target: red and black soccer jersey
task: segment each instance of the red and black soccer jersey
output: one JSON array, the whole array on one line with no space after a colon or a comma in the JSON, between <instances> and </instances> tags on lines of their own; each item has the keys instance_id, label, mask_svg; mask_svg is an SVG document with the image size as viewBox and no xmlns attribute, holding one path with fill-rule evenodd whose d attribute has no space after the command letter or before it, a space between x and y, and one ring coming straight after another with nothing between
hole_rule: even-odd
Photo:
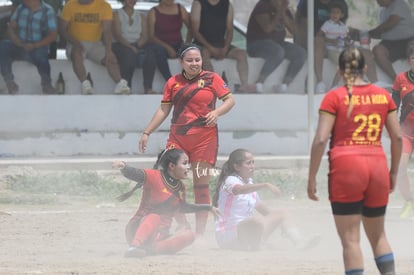
<instances>
[{"instance_id":1,"label":"red and black soccer jersey","mask_svg":"<svg viewBox=\"0 0 414 275\"><path fill-rule=\"evenodd\" d=\"M357 151L357 146L381 146L381 140L382 130L387 118L388 113L396 110L396 106L387 90L371 84L365 85L353 86L352 100L353 108L350 118L346 117L349 105L349 97L348 92L345 86L339 88L334 91L327 93L320 106L320 112L325 112L334 115L336 119L331 138L330 148L341 146L355 146Z\"/></svg>"},{"instance_id":2,"label":"red and black soccer jersey","mask_svg":"<svg viewBox=\"0 0 414 275\"><path fill-rule=\"evenodd\" d=\"M231 93L227 85L216 72L202 71L198 76L190 80L186 79L182 74L175 75L168 80L165 86L162 104L172 104L174 107L171 123L172 125L171 130L177 132L174 134L184 135L201 128L205 126L205 117L207 114L215 109L217 98L222 100L231 94Z\"/></svg>"}]
</instances>

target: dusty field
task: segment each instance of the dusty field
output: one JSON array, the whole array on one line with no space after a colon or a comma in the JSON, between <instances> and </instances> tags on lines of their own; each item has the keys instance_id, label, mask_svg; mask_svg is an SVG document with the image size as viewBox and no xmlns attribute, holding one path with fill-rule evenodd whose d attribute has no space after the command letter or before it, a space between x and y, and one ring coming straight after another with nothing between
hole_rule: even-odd
<instances>
[{"instance_id":1,"label":"dusty field","mask_svg":"<svg viewBox=\"0 0 414 275\"><path fill-rule=\"evenodd\" d=\"M0 274L156 274L314 274L343 274L340 245L335 231L327 201L325 199L318 203L294 200L279 201L277 205L289 208L303 231L309 235L320 234L322 238L319 244L311 250L298 251L276 231L266 247L256 252L240 252L218 250L215 242L212 217L210 217L208 231L205 237L196 241L192 246L173 256L153 256L141 259L124 258L123 255L127 247L124 238L124 227L135 210L132 206L73 205L71 206L31 207L4 205L0 207ZM400 202L394 199L391 203L387 218L388 235L394 249L398 274L414 275L414 221L402 220L398 217ZM378 274L365 238L362 239L366 274Z\"/></svg>"}]
</instances>

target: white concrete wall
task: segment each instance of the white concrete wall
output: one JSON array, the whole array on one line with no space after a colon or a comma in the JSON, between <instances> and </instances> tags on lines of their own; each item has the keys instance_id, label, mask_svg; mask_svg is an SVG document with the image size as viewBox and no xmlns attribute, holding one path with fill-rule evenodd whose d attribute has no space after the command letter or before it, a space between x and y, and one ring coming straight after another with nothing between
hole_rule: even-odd
<instances>
[{"instance_id":1,"label":"white concrete wall","mask_svg":"<svg viewBox=\"0 0 414 275\"><path fill-rule=\"evenodd\" d=\"M139 135L151 118L155 110L160 105L163 82L158 72L154 87L161 94L152 95L138 95L136 90L141 89L141 71L137 70L134 80L134 95L122 95L118 96L112 95L114 84L108 77L105 68L91 63L85 64L93 77L97 94L89 96L81 95L79 82L74 76L70 63L64 60L52 61L53 80L62 70L66 83L67 95L40 95L40 80L35 67L23 62L15 62L16 81L21 85L19 95L2 95L0 102L0 156L66 156L87 154L92 155L137 154ZM219 122L220 136L219 154L227 154L237 147L246 147L258 154L291 155L307 155L309 146L308 123L308 98L304 93L306 73L305 68L299 73L286 94L278 94L270 93L272 86L280 81L287 64L285 61L269 78L266 84L268 94L259 95L253 94L249 95L235 94L236 105L230 113L221 118ZM169 118L150 139L148 154L155 155L165 144L168 134ZM213 63L218 73L225 69L231 86L239 82L234 61L227 60ZM261 67L262 59L249 59L251 69L249 78L253 82ZM326 60L325 65L325 78L333 77L336 68ZM313 120L316 125L316 114L322 95L315 95ZM170 60L172 73L180 72L180 66L176 60ZM398 71L407 70L407 64L401 61L395 64ZM0 81L0 89L6 94L4 83ZM381 72L379 77L389 82Z\"/></svg>"}]
</instances>

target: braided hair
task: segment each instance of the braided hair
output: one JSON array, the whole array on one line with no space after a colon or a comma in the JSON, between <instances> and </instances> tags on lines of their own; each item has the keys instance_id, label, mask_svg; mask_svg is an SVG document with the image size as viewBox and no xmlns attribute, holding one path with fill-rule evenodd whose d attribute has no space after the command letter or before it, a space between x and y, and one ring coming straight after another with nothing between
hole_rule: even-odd
<instances>
[{"instance_id":1,"label":"braided hair","mask_svg":"<svg viewBox=\"0 0 414 275\"><path fill-rule=\"evenodd\" d=\"M234 166L237 164L239 165L243 163L242 162L246 160L246 154L250 152L249 151L245 149L236 149L229 155L229 159L224 163L218 179L212 201L213 206L217 207L218 205L219 192L227 177L231 175L236 173Z\"/></svg>"},{"instance_id":2,"label":"braided hair","mask_svg":"<svg viewBox=\"0 0 414 275\"><path fill-rule=\"evenodd\" d=\"M357 77L362 76L365 65L365 61L364 57L358 48L352 46L347 48L342 51L339 57L339 69L343 72L343 76L345 81L345 85L347 89L349 98L349 104L347 114L348 119L351 114L353 109L352 98L353 86Z\"/></svg>"}]
</instances>

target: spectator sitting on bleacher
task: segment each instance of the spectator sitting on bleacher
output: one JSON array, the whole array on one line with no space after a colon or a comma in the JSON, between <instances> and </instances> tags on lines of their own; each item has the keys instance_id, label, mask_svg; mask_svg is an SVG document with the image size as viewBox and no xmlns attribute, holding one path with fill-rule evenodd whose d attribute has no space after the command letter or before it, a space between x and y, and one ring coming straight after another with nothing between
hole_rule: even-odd
<instances>
[{"instance_id":1,"label":"spectator sitting on bleacher","mask_svg":"<svg viewBox=\"0 0 414 275\"><path fill-rule=\"evenodd\" d=\"M378 65L393 82L396 77L396 73L392 65L393 62L399 59L404 59L406 56L407 47L412 39L414 39L414 17L408 4L403 0L377 0L377 3L382 7L380 13L380 24L375 28L369 31L370 38L382 39L380 43L373 47L373 51L375 59Z\"/></svg>"},{"instance_id":2,"label":"spectator sitting on bleacher","mask_svg":"<svg viewBox=\"0 0 414 275\"><path fill-rule=\"evenodd\" d=\"M64 0L44 0L45 3L49 4L53 8L55 12L56 20L57 20L61 10L62 9ZM49 59L56 59L57 57L58 39L61 44L64 42L60 40L58 34L57 40L53 41L49 46ZM12 4L11 8L13 12L15 8L20 4L21 4L22 0L11 0Z\"/></svg>"},{"instance_id":3,"label":"spectator sitting on bleacher","mask_svg":"<svg viewBox=\"0 0 414 275\"><path fill-rule=\"evenodd\" d=\"M252 84L248 84L248 64L246 51L231 45L233 37L233 23L234 13L232 4L227 0L195 0L192 5L191 12L191 28L195 40L194 42L202 47L203 65L203 69L209 71L213 71L213 67L211 61L211 57L219 60L224 58L235 59L237 63L237 68L241 84L237 92L247 93L252 92L256 92L256 85Z\"/></svg>"},{"instance_id":4,"label":"spectator sitting on bleacher","mask_svg":"<svg viewBox=\"0 0 414 275\"><path fill-rule=\"evenodd\" d=\"M181 31L183 24L187 27L186 43L191 41L190 21L189 14L183 6L174 2L174 0L160 0L159 4L151 9L148 15L149 32L150 40L153 44L151 45L156 54L158 67L164 79L167 80L171 77L171 73L168 62L168 58L177 58L179 49L180 49L183 43L183 39Z\"/></svg>"},{"instance_id":5,"label":"spectator sitting on bleacher","mask_svg":"<svg viewBox=\"0 0 414 275\"><path fill-rule=\"evenodd\" d=\"M274 87L275 92L283 93L287 91L287 87L291 83L306 61L306 50L300 46L291 42L285 41L286 35L286 29L295 34L296 27L293 19L293 15L288 8L289 0L259 0L252 12L249 19L247 29L247 51L250 56L263 58L265 62L260 72L258 82L262 85L267 78L283 61L286 58L289 62L287 69L283 77L282 82Z\"/></svg>"},{"instance_id":6,"label":"spectator sitting on bleacher","mask_svg":"<svg viewBox=\"0 0 414 275\"><path fill-rule=\"evenodd\" d=\"M317 35L324 37L327 55L329 60L337 66L340 53L348 45L351 40L350 35L350 30L343 21L346 9L342 1L334 0L329 4L330 20L325 21ZM372 53L369 49L359 48L360 52L364 55L365 62L367 65L367 77L371 82L379 84L377 77L375 64ZM331 85L331 89L337 86L340 78L337 71Z\"/></svg>"},{"instance_id":7,"label":"spectator sitting on bleacher","mask_svg":"<svg viewBox=\"0 0 414 275\"><path fill-rule=\"evenodd\" d=\"M52 87L50 74L51 69L48 57L49 44L57 39L57 27L55 13L53 9L50 5L44 3L40 0L23 0L21 4L17 6L11 17L8 29L8 34L9 38L0 42L0 61L1 73L6 83L9 94L14 94L18 92L18 86L14 80L12 69L12 62L15 60L24 60L32 63L36 66L41 78L42 89L44 94L53 94L57 91Z\"/></svg>"},{"instance_id":8,"label":"spectator sitting on bleacher","mask_svg":"<svg viewBox=\"0 0 414 275\"><path fill-rule=\"evenodd\" d=\"M93 90L92 83L87 79L87 75L84 63L84 57L96 63L105 65L111 78L117 83L115 89L115 94L129 94L130 92L127 81L121 78L118 62L112 50L112 7L104 0L71 0L66 2L61 14L60 21L60 31L62 36L67 42L67 55L72 62L73 69L76 75L82 84L82 92L85 94L92 94Z\"/></svg>"},{"instance_id":9,"label":"spectator sitting on bleacher","mask_svg":"<svg viewBox=\"0 0 414 275\"><path fill-rule=\"evenodd\" d=\"M114 12L113 25L113 34L115 41L112 46L113 51L117 58L119 63L121 76L128 81L128 86L132 89L132 79L136 67L142 67L144 92L146 94L153 94L152 86L156 68L156 55L148 44L148 38L147 17L142 13L134 9L137 0L120 0L123 4L122 8Z\"/></svg>"},{"instance_id":10,"label":"spectator sitting on bleacher","mask_svg":"<svg viewBox=\"0 0 414 275\"><path fill-rule=\"evenodd\" d=\"M329 12L329 5L333 0L315 0L314 5L314 33L315 37L314 44L314 63L316 82L316 93L325 93L327 90L325 83L323 81L323 63L325 55L325 46L324 48L325 41L323 37L315 35L320 31L321 27L325 21L329 20L330 17ZM307 48L307 0L300 0L297 6L295 18L297 26L297 31L294 35L294 40L295 44L301 45L302 47ZM345 24L348 17L348 6L345 0L336 0L342 2L345 8L343 18L342 20Z\"/></svg>"}]
</instances>

